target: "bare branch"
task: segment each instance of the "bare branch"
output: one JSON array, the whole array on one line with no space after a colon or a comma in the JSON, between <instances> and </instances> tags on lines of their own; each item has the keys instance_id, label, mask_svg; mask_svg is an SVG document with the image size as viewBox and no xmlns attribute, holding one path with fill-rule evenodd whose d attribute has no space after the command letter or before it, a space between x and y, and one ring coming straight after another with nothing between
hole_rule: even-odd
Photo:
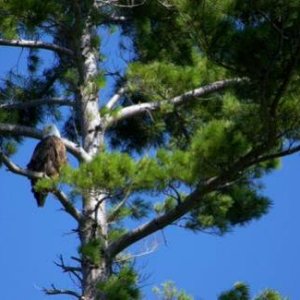
<instances>
[{"instance_id":1,"label":"bare branch","mask_svg":"<svg viewBox=\"0 0 300 300\"><path fill-rule=\"evenodd\" d=\"M119 121L144 113L148 111L153 111L157 110L164 105L170 104L173 105L179 105L184 103L197 97L203 96L214 92L222 90L225 88L234 84L242 82L248 80L245 78L232 78L234 79L221 80L193 90L187 92L181 95L175 97L171 99L154 102L150 102L133 105L126 107L121 110L117 116L109 116L106 121L106 126L108 127Z\"/></svg>"},{"instance_id":2,"label":"bare branch","mask_svg":"<svg viewBox=\"0 0 300 300\"><path fill-rule=\"evenodd\" d=\"M121 262L128 261L151 254L155 252L159 245L158 241L156 240L150 245L145 243L145 249L138 253L132 254L133 253L127 254L126 253L124 254L122 253L117 256L115 261L117 262Z\"/></svg>"},{"instance_id":3,"label":"bare branch","mask_svg":"<svg viewBox=\"0 0 300 300\"><path fill-rule=\"evenodd\" d=\"M41 99L33 100L25 102L15 102L0 104L0 109L24 109L41 105L49 105L68 106L74 106L74 102L72 100L66 99L55 98L52 98L48 99Z\"/></svg>"},{"instance_id":4,"label":"bare branch","mask_svg":"<svg viewBox=\"0 0 300 300\"><path fill-rule=\"evenodd\" d=\"M121 1L117 0L96 0L96 3L101 6L104 5L109 5L117 7L128 8L133 8L144 5L145 4L147 0L138 0L140 1L134 0L128 0L127 3L127 4L122 3L118 3Z\"/></svg>"},{"instance_id":5,"label":"bare branch","mask_svg":"<svg viewBox=\"0 0 300 300\"><path fill-rule=\"evenodd\" d=\"M24 136L33 138L38 139L42 139L43 137L42 131L35 129L31 127L15 125L14 124L0 123L0 134L6 134L16 136ZM64 138L62 138L63 141L68 151L78 159L81 161L90 161L91 159L90 155L81 147L70 141Z\"/></svg>"},{"instance_id":6,"label":"bare branch","mask_svg":"<svg viewBox=\"0 0 300 300\"><path fill-rule=\"evenodd\" d=\"M26 48L30 48L41 49L50 50L58 53L65 54L72 56L73 55L73 51L69 49L55 44L42 41L28 40L21 39L19 40L15 39L15 40L2 39L1 37L0 41L0 45L7 46Z\"/></svg>"},{"instance_id":7,"label":"bare branch","mask_svg":"<svg viewBox=\"0 0 300 300\"><path fill-rule=\"evenodd\" d=\"M39 172L36 172L24 169L15 164L0 150L0 161L3 162L6 167L12 172L19 175L27 177L33 179L40 179L45 177L43 173Z\"/></svg>"},{"instance_id":8,"label":"bare branch","mask_svg":"<svg viewBox=\"0 0 300 300\"><path fill-rule=\"evenodd\" d=\"M78 293L74 291L65 289L59 289L54 286L56 285L51 285L51 287L50 289L44 288L43 290L46 295L67 295L72 296L78 299L82 299L81 295Z\"/></svg>"},{"instance_id":9,"label":"bare branch","mask_svg":"<svg viewBox=\"0 0 300 300\"><path fill-rule=\"evenodd\" d=\"M126 89L127 88L123 87L121 88L117 91L117 92L108 102L105 106L107 109L113 109L114 107L120 99L124 94L126 90Z\"/></svg>"},{"instance_id":10,"label":"bare branch","mask_svg":"<svg viewBox=\"0 0 300 300\"><path fill-rule=\"evenodd\" d=\"M82 270L80 267L69 266L65 264L62 254L61 256L60 254L59 258L59 262L54 262L56 266L57 266L62 269L64 273L69 273L74 276L75 276L78 281L82 284L82 279L80 275L78 274L81 274Z\"/></svg>"},{"instance_id":11,"label":"bare branch","mask_svg":"<svg viewBox=\"0 0 300 300\"><path fill-rule=\"evenodd\" d=\"M64 208L64 210L72 216L73 216L76 221L80 222L81 220L81 214L76 208L73 204L64 193L60 190L55 190L51 192L56 196L56 197L62 205Z\"/></svg>"},{"instance_id":12,"label":"bare branch","mask_svg":"<svg viewBox=\"0 0 300 300\"><path fill-rule=\"evenodd\" d=\"M14 163L1 151L0 152L0 159L8 169L10 171L13 173L32 179L38 179L45 178L47 177L44 173L29 171L31 170L24 169ZM53 193L57 198L60 202L64 208L64 210L72 216L73 216L76 221L80 222L81 218L81 214L80 213L75 207L73 204L62 191L58 190L54 190L50 192Z\"/></svg>"}]
</instances>

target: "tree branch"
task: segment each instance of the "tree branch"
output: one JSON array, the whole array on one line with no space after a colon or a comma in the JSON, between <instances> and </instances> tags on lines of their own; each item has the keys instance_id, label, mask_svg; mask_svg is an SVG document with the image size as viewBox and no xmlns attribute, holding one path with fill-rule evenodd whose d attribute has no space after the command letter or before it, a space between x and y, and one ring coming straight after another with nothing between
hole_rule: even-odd
<instances>
[{"instance_id":1,"label":"tree branch","mask_svg":"<svg viewBox=\"0 0 300 300\"><path fill-rule=\"evenodd\" d=\"M51 289L44 288L43 290L46 295L67 295L72 296L80 300L82 298L80 294L74 291L65 289L59 289L54 286L56 285L51 285Z\"/></svg>"},{"instance_id":2,"label":"tree branch","mask_svg":"<svg viewBox=\"0 0 300 300\"><path fill-rule=\"evenodd\" d=\"M127 88L124 87L120 88L117 92L108 102L105 106L106 108L110 110L114 108L114 107L120 99L124 94L126 90L126 89Z\"/></svg>"},{"instance_id":3,"label":"tree branch","mask_svg":"<svg viewBox=\"0 0 300 300\"><path fill-rule=\"evenodd\" d=\"M41 99L33 100L25 102L16 102L0 104L0 109L25 109L31 107L42 105L49 105L68 106L73 106L75 105L73 101L68 99L52 98L48 99Z\"/></svg>"},{"instance_id":4,"label":"tree branch","mask_svg":"<svg viewBox=\"0 0 300 300\"><path fill-rule=\"evenodd\" d=\"M73 55L73 51L69 49L52 43L48 43L43 41L27 40L22 39L18 40L17 39L13 40L3 39L1 37L0 41L0 45L7 46L26 48L30 48L41 49L50 50L58 53L65 54L71 56Z\"/></svg>"},{"instance_id":5,"label":"tree branch","mask_svg":"<svg viewBox=\"0 0 300 300\"><path fill-rule=\"evenodd\" d=\"M69 273L76 277L78 281L82 284L82 279L78 273L81 273L82 271L83 270L79 267L69 266L65 264L62 254L61 256L60 254L59 258L59 262L54 262L56 266L57 266L62 269L64 273Z\"/></svg>"},{"instance_id":6,"label":"tree branch","mask_svg":"<svg viewBox=\"0 0 300 300\"><path fill-rule=\"evenodd\" d=\"M44 178L46 177L44 173L29 171L31 170L24 169L15 164L1 151L0 152L0 159L8 169L10 171L16 174L32 179L39 179ZM68 213L76 219L76 221L80 222L81 220L81 215L80 213L75 207L72 203L62 191L56 189L50 192L55 195L62 205L67 213Z\"/></svg>"},{"instance_id":7,"label":"tree branch","mask_svg":"<svg viewBox=\"0 0 300 300\"><path fill-rule=\"evenodd\" d=\"M51 191L56 197L62 205L64 208L64 210L72 216L73 216L76 221L80 222L81 220L81 214L76 208L73 204L64 193L60 190L53 190L55 191Z\"/></svg>"},{"instance_id":8,"label":"tree branch","mask_svg":"<svg viewBox=\"0 0 300 300\"><path fill-rule=\"evenodd\" d=\"M0 150L0 161L3 162L6 167L12 172L19 175L27 177L33 179L39 179L44 178L44 174L40 172L36 172L24 169L15 164Z\"/></svg>"},{"instance_id":9,"label":"tree branch","mask_svg":"<svg viewBox=\"0 0 300 300\"><path fill-rule=\"evenodd\" d=\"M274 153L265 155L257 153L256 149L251 150L249 153L242 157L233 164L231 169L216 177L213 177L202 183L189 195L173 209L157 217L125 234L117 240L109 245L107 251L108 255L113 257L134 243L155 232L171 224L183 216L190 211L200 203L204 195L228 185L236 181L236 176L239 176L242 171L258 163L290 155L300 151L300 145L299 145Z\"/></svg>"},{"instance_id":10,"label":"tree branch","mask_svg":"<svg viewBox=\"0 0 300 300\"><path fill-rule=\"evenodd\" d=\"M196 189L189 195L185 198L184 202L179 204L173 209L164 214L157 217L125 234L120 238L108 246L107 252L110 257L113 257L122 251L126 248L134 243L155 232L165 227L178 219L184 215L188 212L200 202L204 195L214 190L218 186L220 179L215 177L209 180Z\"/></svg>"},{"instance_id":11,"label":"tree branch","mask_svg":"<svg viewBox=\"0 0 300 300\"><path fill-rule=\"evenodd\" d=\"M35 129L31 127L15 125L14 124L0 123L0 134L6 134L16 136L24 136L33 138L38 139L42 139L43 137L42 131ZM81 147L70 141L66 139L62 138L62 140L64 143L68 151L78 159L81 161L90 161L91 159L90 155Z\"/></svg>"},{"instance_id":12,"label":"tree branch","mask_svg":"<svg viewBox=\"0 0 300 300\"><path fill-rule=\"evenodd\" d=\"M223 89L234 84L246 81L246 78L232 78L234 79L221 80L193 90L187 92L181 95L175 97L171 99L154 102L150 102L133 105L124 108L115 116L109 116L106 120L106 126L109 127L119 121L144 113L148 111L153 111L157 110L164 105L169 105L167 104L175 105L179 105L184 103L197 97L203 96Z\"/></svg>"},{"instance_id":13,"label":"tree branch","mask_svg":"<svg viewBox=\"0 0 300 300\"><path fill-rule=\"evenodd\" d=\"M295 153L300 152L300 145L294 147L290 147L287 149L274 153L260 156L252 161L251 164L251 165L255 164L269 160L283 157L291 155Z\"/></svg>"}]
</instances>

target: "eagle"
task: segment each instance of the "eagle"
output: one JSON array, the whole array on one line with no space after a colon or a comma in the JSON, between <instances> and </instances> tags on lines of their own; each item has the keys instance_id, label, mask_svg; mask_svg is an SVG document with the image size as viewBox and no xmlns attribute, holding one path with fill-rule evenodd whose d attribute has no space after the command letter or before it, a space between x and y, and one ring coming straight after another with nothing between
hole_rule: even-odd
<instances>
[{"instance_id":1,"label":"eagle","mask_svg":"<svg viewBox=\"0 0 300 300\"><path fill-rule=\"evenodd\" d=\"M45 126L43 130L43 135L42 139L35 148L30 161L27 166L27 170L43 173L49 177L53 177L58 175L62 166L66 164L67 162L66 148L61 138L60 133L56 126L52 124ZM37 202L38 207L43 207L48 193L47 191L41 191L39 192L35 191L34 187L38 179L31 179L32 191Z\"/></svg>"}]
</instances>

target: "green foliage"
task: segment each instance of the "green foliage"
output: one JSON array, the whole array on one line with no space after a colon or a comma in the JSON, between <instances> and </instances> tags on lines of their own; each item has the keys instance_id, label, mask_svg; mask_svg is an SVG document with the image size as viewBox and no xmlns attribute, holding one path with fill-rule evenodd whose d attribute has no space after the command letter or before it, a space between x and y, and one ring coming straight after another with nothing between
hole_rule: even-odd
<instances>
[{"instance_id":1,"label":"green foliage","mask_svg":"<svg viewBox=\"0 0 300 300\"><path fill-rule=\"evenodd\" d=\"M288 298L281 296L276 290L267 289L259 294L259 295L251 299L250 290L248 285L242 282L237 282L232 289L224 292L219 295L218 300L252 300L250 299L257 300L288 300ZM159 300L193 300L194 298L188 295L185 291L177 289L173 281L168 281L155 288L154 286L153 291Z\"/></svg>"},{"instance_id":2,"label":"green foliage","mask_svg":"<svg viewBox=\"0 0 300 300\"><path fill-rule=\"evenodd\" d=\"M137 279L138 279L137 275L131 266L125 264L120 271L113 275L109 277L107 281L98 285L98 288L106 295L107 299L114 300L136 300L141 299L140 293L139 289L137 285Z\"/></svg>"},{"instance_id":3,"label":"green foliage","mask_svg":"<svg viewBox=\"0 0 300 300\"><path fill-rule=\"evenodd\" d=\"M249 288L246 284L239 282L235 284L233 289L227 292L222 293L219 297L218 300L250 300L250 292Z\"/></svg>"},{"instance_id":4,"label":"green foliage","mask_svg":"<svg viewBox=\"0 0 300 300\"><path fill-rule=\"evenodd\" d=\"M299 38L300 26L299 1L189 0L170 0L165 1L148 1L131 9L110 5L92 11L88 20L91 26L101 24L101 30L116 30L120 37L119 51L132 47L133 57L120 72L123 76L115 86L121 86L126 82L127 91L115 110L109 111L104 107L99 112L101 116L117 116L122 108L134 104L171 99L188 91L216 81L236 77L248 77L247 81L215 93L190 99L176 106L164 101L158 111L151 111L120 122L106 132L105 141L112 145L88 163L81 163L77 169L66 166L59 178L39 180L34 189L40 191L54 189L60 183L68 185L72 195L87 196L92 190L106 195L109 223L108 242L115 241L128 231L121 225L124 219L140 220L148 216L170 212L187 199L187 194L216 178L223 182L207 194L199 195L199 201L185 217L184 227L196 231L207 231L223 234L265 214L270 206L270 200L261 195L257 179L278 167L279 160L271 157L300 141L300 69L300 49ZM84 64L81 60L82 31L93 1L75 1L0 0L0 29L2 38L35 40L45 37L57 45L79 51L72 58L60 53L56 53L53 65L43 69L39 52L35 50L28 51L26 77L10 71L0 86L0 105L14 101L25 103L30 100L64 96L80 100L79 90L96 95L105 86L109 71L105 64L98 65L101 70L83 88ZM139 299L136 274L131 267L126 266L98 287L111 299ZM59 119L61 110L41 106L22 109L0 109L0 122L36 127L52 117ZM77 142L82 134L80 112L75 110L64 124L68 137ZM101 263L101 240L92 240L78 251L97 266ZM162 299L192 299L169 282L155 290ZM250 296L248 287L240 282L232 290L222 294L220 300L248 300ZM8 154L13 154L20 139L8 135L0 138L0 146ZM91 50L100 49L99 57L103 56L105 43L95 35L90 41ZM273 300L281 299L277 292L265 291L256 300L268 299ZM112 16L125 15L126 22L106 25ZM105 53L110 60L115 52ZM263 156L271 156L269 160L263 161ZM110 152L118 148L124 152ZM129 56L126 49L124 57Z\"/></svg>"},{"instance_id":5,"label":"green foliage","mask_svg":"<svg viewBox=\"0 0 300 300\"><path fill-rule=\"evenodd\" d=\"M233 226L240 225L244 225L251 220L260 218L262 216L267 213L270 206L270 200L257 192L257 187L246 184L236 184L221 191L208 194L201 200L198 207L190 213L189 220L185 223L185 227L194 231L210 230L215 233L223 234L231 230Z\"/></svg>"},{"instance_id":6,"label":"green foliage","mask_svg":"<svg viewBox=\"0 0 300 300\"><path fill-rule=\"evenodd\" d=\"M207 176L215 176L222 170L229 167L229 162L233 163L240 157L247 153L250 148L249 143L243 133L237 130L232 122L225 120L214 120L207 124L197 132L193 138L191 149L192 155L197 161L194 167L195 168L194 172L200 172Z\"/></svg>"},{"instance_id":7,"label":"green foliage","mask_svg":"<svg viewBox=\"0 0 300 300\"><path fill-rule=\"evenodd\" d=\"M185 66L177 65L173 63L157 61L152 62L148 64L143 64L139 62L133 63L129 66L128 73L129 86L132 92L142 92L153 101L158 100L168 99L189 90L200 86L201 84L222 78L225 75L221 68L214 65L203 56L196 52L193 55L193 61L191 65Z\"/></svg>"},{"instance_id":8,"label":"green foliage","mask_svg":"<svg viewBox=\"0 0 300 300\"><path fill-rule=\"evenodd\" d=\"M112 226L109 231L108 236L108 240L110 241L114 241L116 240L126 233L128 231L125 228L121 227Z\"/></svg>"},{"instance_id":9,"label":"green foliage","mask_svg":"<svg viewBox=\"0 0 300 300\"><path fill-rule=\"evenodd\" d=\"M45 3L37 0L25 0L21 2L16 0L12 0L8 1L3 0L0 2L1 10L2 11L10 14L4 14L4 19L2 16L2 21L0 27L3 31L2 31L7 38L11 38L14 36L9 34L10 30L15 26L15 29L21 25L23 25L27 30L32 32L36 27L46 20L49 15L54 15L60 10L60 6L58 1L52 0ZM14 26L11 26L13 24L14 22ZM10 26L7 26L8 23ZM15 19L15 21L12 20Z\"/></svg>"},{"instance_id":10,"label":"green foliage","mask_svg":"<svg viewBox=\"0 0 300 300\"><path fill-rule=\"evenodd\" d=\"M192 300L195 298L193 298L187 294L182 290L178 290L175 285L175 283L171 281L168 281L164 283L159 287L154 287L153 290L157 297L157 299L164 300Z\"/></svg>"},{"instance_id":11,"label":"green foliage","mask_svg":"<svg viewBox=\"0 0 300 300\"><path fill-rule=\"evenodd\" d=\"M2 142L0 138L0 143L1 149L6 155L10 156L16 153L17 149L17 147L16 142L9 140L7 140Z\"/></svg>"},{"instance_id":12,"label":"green foliage","mask_svg":"<svg viewBox=\"0 0 300 300\"><path fill-rule=\"evenodd\" d=\"M105 87L106 83L105 75L103 73L99 73L95 78L94 80L98 88L99 89Z\"/></svg>"},{"instance_id":13,"label":"green foliage","mask_svg":"<svg viewBox=\"0 0 300 300\"><path fill-rule=\"evenodd\" d=\"M146 217L151 209L151 204L146 202L142 199L141 198L137 198L133 200L130 205L130 214L131 218L138 220Z\"/></svg>"},{"instance_id":14,"label":"green foliage","mask_svg":"<svg viewBox=\"0 0 300 300\"><path fill-rule=\"evenodd\" d=\"M244 283L239 282L234 285L233 289L230 290L222 293L218 298L218 300L249 300L251 299L250 294L250 290L248 286ZM286 298L280 295L277 291L269 289L267 289L254 298L252 299L255 300L288 300L288 298Z\"/></svg>"},{"instance_id":15,"label":"green foliage","mask_svg":"<svg viewBox=\"0 0 300 300\"><path fill-rule=\"evenodd\" d=\"M138 53L140 60L144 62L158 59L161 60L167 60L182 64L189 63L191 59L191 41L189 38L189 33L187 28L177 23L178 11L171 9L167 9L150 0L143 5L138 6L131 11L131 14L134 18L134 23L130 26L125 27L125 30L131 35L135 36L135 51Z\"/></svg>"},{"instance_id":16,"label":"green foliage","mask_svg":"<svg viewBox=\"0 0 300 300\"><path fill-rule=\"evenodd\" d=\"M99 266L101 261L101 248L102 244L100 240L92 240L87 243L88 244L82 245L79 249L79 253L86 259L87 259L91 262L96 266Z\"/></svg>"},{"instance_id":17,"label":"green foliage","mask_svg":"<svg viewBox=\"0 0 300 300\"><path fill-rule=\"evenodd\" d=\"M288 298L284 297L279 294L280 293L274 290L268 289L267 290L263 292L253 300L288 300Z\"/></svg>"},{"instance_id":18,"label":"green foliage","mask_svg":"<svg viewBox=\"0 0 300 300\"><path fill-rule=\"evenodd\" d=\"M62 182L66 183L84 192L84 191L94 189L104 189L112 194L117 191L140 191L163 188L164 170L158 164L155 159L146 158L136 161L127 154L114 152L114 153L104 152L94 158L92 162L83 164L77 169L71 169L70 167L66 167L63 171L62 176Z\"/></svg>"},{"instance_id":19,"label":"green foliage","mask_svg":"<svg viewBox=\"0 0 300 300\"><path fill-rule=\"evenodd\" d=\"M48 191L55 190L53 189L57 188L57 187L59 180L58 176L53 178L45 178L39 179L35 185L35 189L37 192Z\"/></svg>"}]
</instances>

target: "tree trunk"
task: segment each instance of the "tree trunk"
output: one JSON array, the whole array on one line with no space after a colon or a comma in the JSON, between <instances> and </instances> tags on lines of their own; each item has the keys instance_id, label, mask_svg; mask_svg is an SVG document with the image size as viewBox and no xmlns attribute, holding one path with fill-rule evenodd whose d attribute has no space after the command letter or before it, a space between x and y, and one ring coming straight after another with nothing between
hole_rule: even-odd
<instances>
[{"instance_id":1,"label":"tree trunk","mask_svg":"<svg viewBox=\"0 0 300 300\"><path fill-rule=\"evenodd\" d=\"M82 144L84 148L93 159L103 148L103 133L101 125L101 120L99 112L98 95L98 87L95 80L99 72L98 67L98 50L93 45L93 40L96 36L96 29L87 21L81 37L80 51L77 50L80 55L80 63L78 67L80 75L80 82L78 90L78 105L80 113L81 123ZM84 300L104 300L105 297L97 287L97 284L106 281L110 274L111 267L109 259L105 255L105 250L107 238L107 230L106 209L105 205L104 194L98 191L91 191L83 197L83 218L79 225L79 236L82 248L91 242L96 240L101 242L103 253L101 253L101 261L99 265L96 265L83 255L81 264L83 277L82 290L82 295Z\"/></svg>"}]
</instances>

